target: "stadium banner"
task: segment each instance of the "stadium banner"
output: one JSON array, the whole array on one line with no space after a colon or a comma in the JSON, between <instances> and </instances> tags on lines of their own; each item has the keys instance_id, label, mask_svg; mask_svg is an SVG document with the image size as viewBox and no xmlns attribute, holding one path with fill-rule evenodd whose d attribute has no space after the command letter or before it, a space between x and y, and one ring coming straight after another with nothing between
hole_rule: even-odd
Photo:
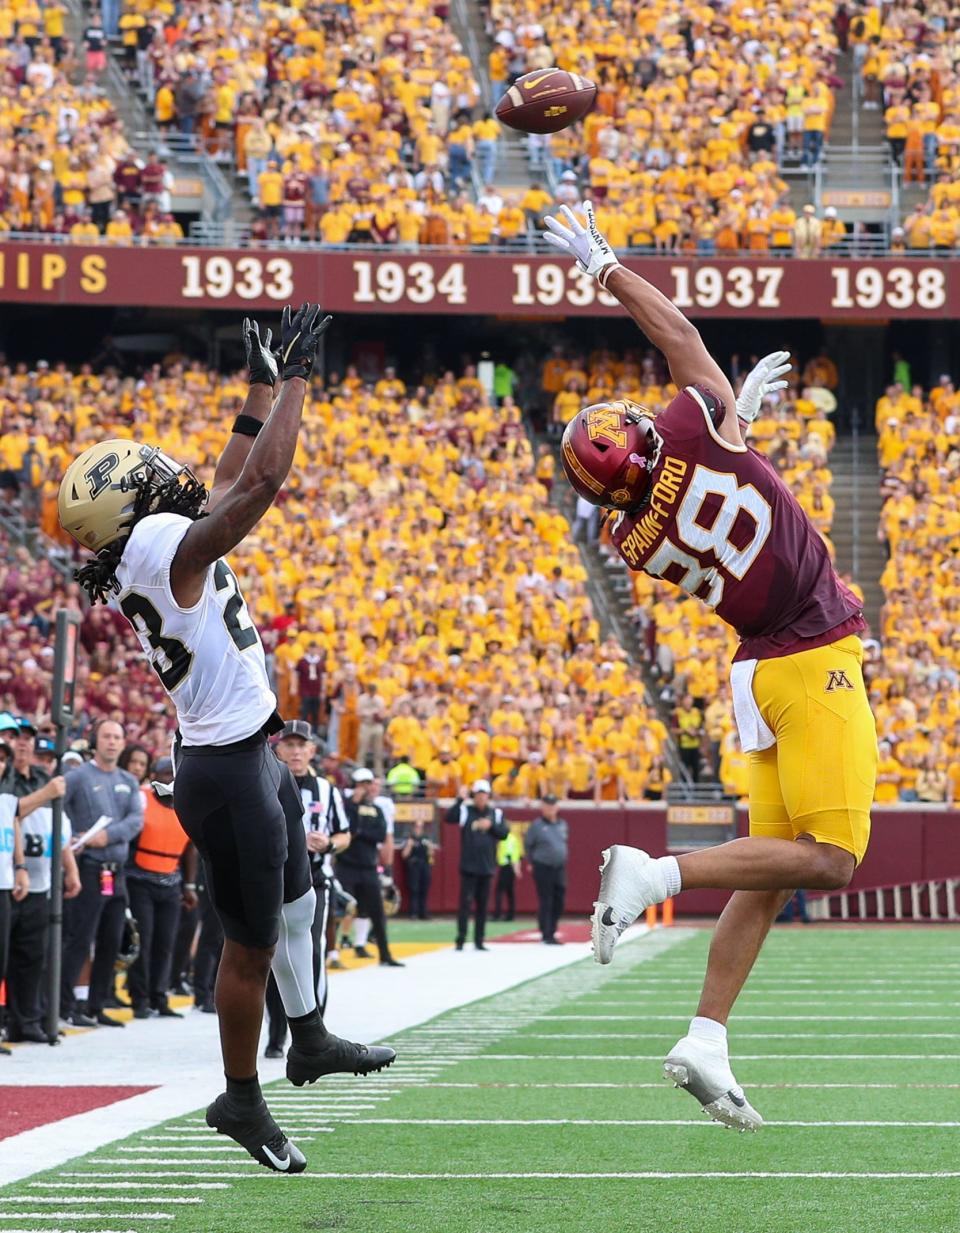
<instances>
[{"instance_id":1,"label":"stadium banner","mask_svg":"<svg viewBox=\"0 0 960 1233\"><path fill-rule=\"evenodd\" d=\"M613 298L568 261L514 252L495 253L374 250L219 249L180 247L120 247L61 244L0 244L0 301L44 304L242 309L256 311L318 299L327 311L381 314L468 314L539 318L610 315L622 311ZM632 259L624 263L651 281L691 317L748 318L767 317L883 320L891 317L936 320L960 315L960 262L915 259L817 260L754 258L666 258Z\"/></svg>"}]
</instances>

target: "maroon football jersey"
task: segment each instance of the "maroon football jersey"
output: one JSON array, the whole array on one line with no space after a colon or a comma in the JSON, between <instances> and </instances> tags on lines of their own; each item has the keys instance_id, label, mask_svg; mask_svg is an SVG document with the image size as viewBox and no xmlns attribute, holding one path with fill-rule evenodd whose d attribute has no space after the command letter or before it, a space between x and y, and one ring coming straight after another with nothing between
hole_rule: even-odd
<instances>
[{"instance_id":1,"label":"maroon football jersey","mask_svg":"<svg viewBox=\"0 0 960 1233\"><path fill-rule=\"evenodd\" d=\"M837 577L822 539L772 465L757 450L724 442L714 427L706 402L695 387L686 387L654 422L664 444L653 475L649 502L638 515L622 514L613 526L612 540L628 566L673 583L707 603L743 639L735 659L772 657L830 640L822 636L835 629L837 638L864 629L859 600Z\"/></svg>"}]
</instances>

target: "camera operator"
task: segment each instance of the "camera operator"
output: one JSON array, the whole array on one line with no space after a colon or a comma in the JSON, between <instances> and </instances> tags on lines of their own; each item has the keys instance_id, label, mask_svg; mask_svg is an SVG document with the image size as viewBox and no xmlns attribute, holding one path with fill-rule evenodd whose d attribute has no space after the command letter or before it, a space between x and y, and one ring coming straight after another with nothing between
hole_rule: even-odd
<instances>
[{"instance_id":1,"label":"camera operator","mask_svg":"<svg viewBox=\"0 0 960 1233\"><path fill-rule=\"evenodd\" d=\"M47 1043L48 1037L42 1025L44 1013L43 982L46 965L50 900L52 845L52 802L65 793L65 780L55 775L33 793L19 799L24 866L29 879L29 893L13 902L6 978L7 1018L7 1039L13 1042ZM64 814L61 859L64 871L63 896L66 901L79 895L80 881L75 857L69 846L70 819Z\"/></svg>"},{"instance_id":2,"label":"camera operator","mask_svg":"<svg viewBox=\"0 0 960 1233\"><path fill-rule=\"evenodd\" d=\"M382 810L374 801L376 782L371 770L360 767L353 774L353 792L346 806L350 823L351 837L350 847L336 858L336 874L345 891L356 899L358 915L370 918L378 947L381 965L395 967L404 966L390 954L378 867L381 846L387 839L387 824Z\"/></svg>"},{"instance_id":3,"label":"camera operator","mask_svg":"<svg viewBox=\"0 0 960 1233\"><path fill-rule=\"evenodd\" d=\"M0 951L5 952L0 962L0 972L6 972L7 1039L14 1042L25 1041L47 1042L42 1026L43 1011L42 990L49 916L50 863L52 847L52 801L65 793L63 777L53 777L38 762L49 755L52 742L47 738L36 738L32 723L4 712L0 717L0 737L11 742L11 757L0 784L0 792L11 797L16 843L0 845L0 853L9 849L13 866L8 890L0 890ZM65 846L62 858L64 870L64 898L73 898L79 891L74 854ZM70 840L69 820L64 820L64 845Z\"/></svg>"},{"instance_id":4,"label":"camera operator","mask_svg":"<svg viewBox=\"0 0 960 1233\"><path fill-rule=\"evenodd\" d=\"M490 889L496 866L496 850L498 841L507 838L509 831L502 810L490 804L490 783L486 780L478 780L473 783L471 798L467 801L465 789L461 787L456 801L446 813L446 823L460 826L461 846L459 866L461 883L457 928L456 949L463 951L472 910L474 916L474 940L477 951L485 951L484 938Z\"/></svg>"},{"instance_id":5,"label":"camera operator","mask_svg":"<svg viewBox=\"0 0 960 1233\"><path fill-rule=\"evenodd\" d=\"M311 931L313 950L313 972L321 1015L325 1013L328 991L326 970L327 926L332 889L333 857L344 852L351 843L350 828L341 793L327 779L317 775L312 766L316 745L313 729L304 719L286 722L276 748L277 756L288 766L300 791L303 804L303 818L313 886L316 893L316 907ZM267 987L266 1004L269 1019L266 1057L278 1058L283 1056L288 1021L272 974Z\"/></svg>"}]
</instances>

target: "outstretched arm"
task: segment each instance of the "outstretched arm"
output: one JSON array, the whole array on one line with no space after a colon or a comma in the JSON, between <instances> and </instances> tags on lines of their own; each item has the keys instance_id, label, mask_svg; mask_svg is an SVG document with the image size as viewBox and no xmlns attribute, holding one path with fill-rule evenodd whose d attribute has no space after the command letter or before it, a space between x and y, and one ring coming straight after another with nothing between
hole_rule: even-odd
<instances>
[{"instance_id":1,"label":"outstretched arm","mask_svg":"<svg viewBox=\"0 0 960 1233\"><path fill-rule=\"evenodd\" d=\"M305 391L320 338L331 318L320 319L320 306L304 304L294 316L285 307L282 325L281 365L282 391L259 434L254 440L240 475L219 500L212 513L192 524L180 543L170 568L170 583L175 601L182 607L191 607L200 599L207 568L241 542L269 508L287 478L297 445Z\"/></svg>"},{"instance_id":2,"label":"outstretched arm","mask_svg":"<svg viewBox=\"0 0 960 1233\"><path fill-rule=\"evenodd\" d=\"M724 439L735 445L743 444L737 419L736 402L730 382L707 350L697 329L671 301L650 283L621 265L606 240L597 229L591 202L585 202L587 226L583 226L568 207L562 206L564 222L551 217L544 219L549 230L544 234L544 239L573 256L583 271L596 277L603 287L618 300L649 339L665 355L674 385L681 388L694 383L708 387L724 404L724 417L717 430Z\"/></svg>"},{"instance_id":3,"label":"outstretched arm","mask_svg":"<svg viewBox=\"0 0 960 1233\"><path fill-rule=\"evenodd\" d=\"M272 332L269 328L261 341L258 322L245 317L243 324L243 342L250 383L248 394L230 437L218 463L207 507L208 512L213 510L241 473L257 436L256 424L265 424L272 406L274 390L278 377L277 361L271 351Z\"/></svg>"}]
</instances>

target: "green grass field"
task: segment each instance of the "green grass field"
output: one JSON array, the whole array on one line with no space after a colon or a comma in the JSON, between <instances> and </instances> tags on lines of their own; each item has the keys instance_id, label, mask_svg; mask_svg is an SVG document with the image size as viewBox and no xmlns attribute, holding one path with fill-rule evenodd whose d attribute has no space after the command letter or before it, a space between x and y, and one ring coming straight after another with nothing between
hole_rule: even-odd
<instances>
[{"instance_id":1,"label":"green grass field","mask_svg":"<svg viewBox=\"0 0 960 1233\"><path fill-rule=\"evenodd\" d=\"M237 1233L326 1230L350 1233L674 1233L956 1233L960 1226L960 1005L958 933L947 929L785 929L773 934L730 1027L736 1076L768 1123L758 1135L738 1135L707 1122L692 1099L661 1081L659 1060L684 1030L696 1000L710 934L704 930L663 931L625 946L606 970L586 961L438 1018L395 1039L401 1057L385 1077L336 1080L299 1091L278 1083L267 1090L277 1118L308 1155L310 1172L295 1180L266 1173L235 1147L204 1130L200 1114L182 1118L2 1192L0 1230L71 1229Z\"/></svg>"}]
</instances>

